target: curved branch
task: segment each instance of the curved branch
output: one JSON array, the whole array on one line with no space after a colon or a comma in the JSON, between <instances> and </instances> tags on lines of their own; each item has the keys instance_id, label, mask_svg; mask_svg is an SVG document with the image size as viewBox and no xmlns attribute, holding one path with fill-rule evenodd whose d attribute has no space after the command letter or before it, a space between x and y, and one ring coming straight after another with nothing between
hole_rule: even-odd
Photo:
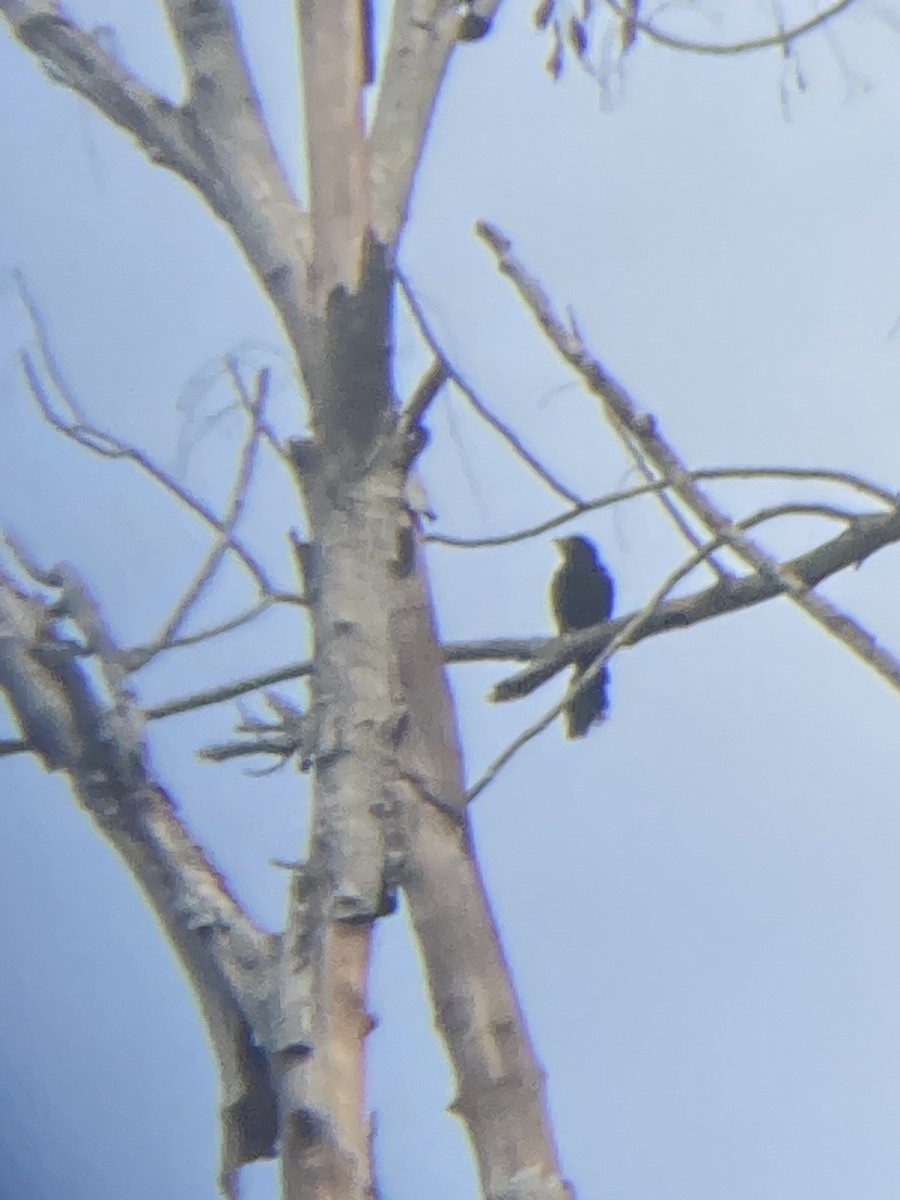
<instances>
[{"instance_id":1,"label":"curved branch","mask_svg":"<svg viewBox=\"0 0 900 1200\"><path fill-rule=\"evenodd\" d=\"M667 577L641 610L629 617L585 671L578 674L558 701L534 723L517 736L489 766L467 793L469 803L488 786L519 751L552 723L556 718L583 689L591 684L619 647L628 643L652 617L677 583L708 558L715 549L723 544L721 538L717 538L698 548L686 561ZM720 575L720 579L732 578Z\"/></svg>"},{"instance_id":2,"label":"curved branch","mask_svg":"<svg viewBox=\"0 0 900 1200\"><path fill-rule=\"evenodd\" d=\"M444 644L444 660L450 664L491 661L519 661L533 664L521 673L496 685L491 699L504 702L529 693L572 662L583 648L601 649L631 619L626 615L574 637L500 638ZM770 519L800 510L849 520L848 529L804 554L781 564L810 587L862 561L886 546L900 542L900 511L849 516L822 506L781 505L756 515L755 519ZM659 606L651 618L625 643L630 645L650 637L751 607L783 594L782 583L759 571L727 582L720 581L706 589ZM308 660L164 703L146 710L147 720L162 719L201 707L221 703L273 685L309 675L314 665Z\"/></svg>"},{"instance_id":3,"label":"curved branch","mask_svg":"<svg viewBox=\"0 0 900 1200\"><path fill-rule=\"evenodd\" d=\"M450 663L517 660L531 664L517 674L496 684L491 694L492 701L510 701L535 690L587 649L602 649L632 617L627 614L572 637L503 638L445 644L445 659ZM740 611L784 594L787 589L781 580L764 571L757 571L733 580L719 581L704 590L664 603L626 644L630 645L659 634L692 626L710 619ZM780 565L810 588L849 567L860 565L865 559L886 546L900 542L900 509L890 513L869 514L853 517L846 531L809 551Z\"/></svg>"},{"instance_id":4,"label":"curved branch","mask_svg":"<svg viewBox=\"0 0 900 1200\"><path fill-rule=\"evenodd\" d=\"M769 48L786 46L826 23L851 7L855 0L838 0L825 10L794 26L776 33L731 43L709 43L680 38L666 33L650 23L639 19L617 0L605 0L606 4L620 19L666 48L700 54L716 56L737 55Z\"/></svg>"},{"instance_id":5,"label":"curved branch","mask_svg":"<svg viewBox=\"0 0 900 1200\"><path fill-rule=\"evenodd\" d=\"M246 508L251 481L258 457L261 439L263 435L265 402L268 394L268 371L258 373L255 395L250 397L235 367L232 363L231 372L249 420L249 429L241 455L227 510L221 521L221 532L207 555L204 562L154 642L160 648L169 645L183 626L192 610L214 578L227 552L233 546L235 530Z\"/></svg>"},{"instance_id":6,"label":"curved branch","mask_svg":"<svg viewBox=\"0 0 900 1200\"><path fill-rule=\"evenodd\" d=\"M507 534L473 538L431 532L424 537L426 541L454 548L485 548L507 545L540 536L557 528L588 511L593 511L671 487L669 480L657 479L650 482L607 494L564 513L524 529ZM892 511L898 503L899 495L852 473L825 468L776 467L730 467L697 469L686 473L693 481L724 479L785 479L817 481L843 485L882 502Z\"/></svg>"},{"instance_id":7,"label":"curved branch","mask_svg":"<svg viewBox=\"0 0 900 1200\"><path fill-rule=\"evenodd\" d=\"M50 0L0 0L0 15L5 17L15 37L39 60L53 79L79 94L119 128L133 135L151 161L163 165L192 185L232 231L260 285L273 302L292 340L306 327L302 302L305 293L304 266L309 247L309 216L299 208L274 149L247 73L241 71L242 51L230 4L217 0L211 8L217 26L214 37L202 36L179 18L180 47L185 54L189 76L195 81L202 54L204 87L194 89L189 105L179 108L152 92ZM180 0L170 0L171 9L186 13L190 6Z\"/></svg>"},{"instance_id":8,"label":"curved branch","mask_svg":"<svg viewBox=\"0 0 900 1200\"><path fill-rule=\"evenodd\" d=\"M144 667L159 653L199 644L234 631L255 620L277 604L288 604L296 606L305 606L305 601L303 597L289 593L270 593L235 616L215 625L209 626L194 633L186 634L171 638L163 643L158 642L123 649L123 656L131 671L135 673Z\"/></svg>"},{"instance_id":9,"label":"curved branch","mask_svg":"<svg viewBox=\"0 0 900 1200\"><path fill-rule=\"evenodd\" d=\"M224 524L206 504L177 482L173 476L158 465L143 451L115 436L78 420L66 420L55 413L30 355L23 351L20 361L28 387L42 414L51 426L70 440L100 457L129 461L156 482L221 536L227 535ZM264 570L249 550L237 538L229 537L228 545L264 592L270 592L274 590Z\"/></svg>"},{"instance_id":10,"label":"curved branch","mask_svg":"<svg viewBox=\"0 0 900 1200\"><path fill-rule=\"evenodd\" d=\"M51 78L76 92L91 103L115 125L135 137L150 159L174 171L203 191L215 187L215 182L205 158L190 135L181 110L153 91L128 71L119 60L102 45L98 38L82 29L67 16L62 15L58 4L42 0L0 0L0 12L7 20L15 37L34 54Z\"/></svg>"},{"instance_id":11,"label":"curved branch","mask_svg":"<svg viewBox=\"0 0 900 1200\"><path fill-rule=\"evenodd\" d=\"M639 411L633 399L596 358L590 356L570 311L567 325L563 325L545 291L512 254L511 242L498 230L481 221L477 226L479 235L496 255L499 271L507 276L557 352L581 377L598 400L611 427L625 444L632 438L659 474L670 482L673 492L706 527L753 569L778 581L786 595L804 612L893 687L900 692L900 660L880 646L874 637L823 597L812 591L806 583L741 532L731 520L690 477L690 471L671 443L663 437L652 414Z\"/></svg>"},{"instance_id":12,"label":"curved branch","mask_svg":"<svg viewBox=\"0 0 900 1200\"><path fill-rule=\"evenodd\" d=\"M577 635L567 637L497 638L447 643L442 648L447 664L514 661L531 664L524 670L496 685L491 694L492 701L504 702L530 693L571 663L584 648L602 650L632 617L624 616ZM802 511L847 518L850 527L838 536L781 565L810 587L852 566L858 566L876 551L900 541L900 510L851 516L819 506L782 505L764 511L765 519ZM647 638L746 609L781 595L785 590L780 581L760 571L733 580L721 581L702 591L659 605L651 617L623 643L629 646ZM148 707L142 715L149 721L160 720L204 707L221 704L258 690L310 675L314 666L308 659ZM0 740L0 757L35 750L33 742L21 739Z\"/></svg>"},{"instance_id":13,"label":"curved branch","mask_svg":"<svg viewBox=\"0 0 900 1200\"><path fill-rule=\"evenodd\" d=\"M657 499L685 540L697 551L703 548L704 540L693 528L674 500L668 493L668 488L659 488L655 494ZM647 481L653 483L659 478L654 468L650 465L637 442L632 438L626 436L622 440L632 457L637 468ZM719 577L734 577L734 572L719 560L718 556L711 550L698 558L698 563L703 562Z\"/></svg>"},{"instance_id":14,"label":"curved branch","mask_svg":"<svg viewBox=\"0 0 900 1200\"><path fill-rule=\"evenodd\" d=\"M66 651L51 605L19 589L7 573L0 570L0 686L17 721L46 769L64 771L80 806L119 855L159 919L188 976L207 1023L220 1070L222 1090L223 1172L274 1151L277 1125L275 1100L263 1047L270 1042L268 1003L274 977L274 940L255 925L189 831L172 799L152 774L141 735L141 714L133 707L123 720L96 696L87 670ZM101 666L111 675L116 666L97 653ZM117 698L116 711L127 701L123 692Z\"/></svg>"}]
</instances>

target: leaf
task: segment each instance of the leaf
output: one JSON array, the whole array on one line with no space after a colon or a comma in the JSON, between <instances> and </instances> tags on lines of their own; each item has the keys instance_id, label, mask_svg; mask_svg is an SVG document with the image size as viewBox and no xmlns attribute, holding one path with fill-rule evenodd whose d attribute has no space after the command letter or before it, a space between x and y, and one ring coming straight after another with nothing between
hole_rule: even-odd
<instances>
[{"instance_id":1,"label":"leaf","mask_svg":"<svg viewBox=\"0 0 900 1200\"><path fill-rule=\"evenodd\" d=\"M552 32L552 46L550 55L545 63L545 67L552 77L554 81L558 81L562 73L564 59L563 48L560 26L558 21L554 21Z\"/></svg>"},{"instance_id":2,"label":"leaf","mask_svg":"<svg viewBox=\"0 0 900 1200\"><path fill-rule=\"evenodd\" d=\"M547 27L554 13L555 7L555 0L542 0L533 15L533 22L536 29L543 30Z\"/></svg>"},{"instance_id":3,"label":"leaf","mask_svg":"<svg viewBox=\"0 0 900 1200\"><path fill-rule=\"evenodd\" d=\"M579 60L583 60L586 51L588 42L586 29L582 21L573 15L569 20L568 25L568 41Z\"/></svg>"}]
</instances>

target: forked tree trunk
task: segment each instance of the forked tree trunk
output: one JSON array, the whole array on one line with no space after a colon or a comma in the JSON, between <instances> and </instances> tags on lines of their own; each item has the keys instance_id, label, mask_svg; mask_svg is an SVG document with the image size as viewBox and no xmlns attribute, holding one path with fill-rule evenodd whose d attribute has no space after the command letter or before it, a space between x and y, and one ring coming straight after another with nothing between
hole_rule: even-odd
<instances>
[{"instance_id":1,"label":"forked tree trunk","mask_svg":"<svg viewBox=\"0 0 900 1200\"><path fill-rule=\"evenodd\" d=\"M393 263L433 103L462 18L450 0L398 0L384 70L378 118L367 136L361 114L369 23L361 0L298 1L310 191L308 213L292 197L261 115L234 14L225 0L166 0L187 83L186 102L172 106L136 79L90 34L43 0L0 0L0 9L21 41L110 119L137 138L147 154L185 179L228 226L280 317L306 388L308 437L290 445L308 536L301 553L314 638L311 840L306 860L293 871L284 934L274 940L257 931L192 840L153 779L118 665L105 637L85 639L113 682L115 720L79 666L57 668L57 619L43 601L0 578L8 652L0 678L30 744L48 768L67 771L80 798L156 908L195 989L220 1064L223 1102L223 1189L232 1195L239 1166L278 1147L285 1200L367 1200L375 1195L365 1097L366 984L373 924L405 893L424 961L437 1025L456 1073L456 1110L470 1132L484 1195L495 1200L557 1200L565 1194L547 1121L543 1088L471 849L455 715L435 630L416 518L405 501L408 478L421 431L404 420L392 388ZM498 0L479 5L490 16Z\"/></svg>"}]
</instances>

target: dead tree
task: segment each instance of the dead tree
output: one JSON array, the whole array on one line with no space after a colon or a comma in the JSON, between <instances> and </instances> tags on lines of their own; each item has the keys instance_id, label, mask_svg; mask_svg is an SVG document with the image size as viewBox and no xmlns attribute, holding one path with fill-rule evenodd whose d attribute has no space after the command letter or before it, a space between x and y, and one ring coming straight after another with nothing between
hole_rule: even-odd
<instances>
[{"instance_id":1,"label":"dead tree","mask_svg":"<svg viewBox=\"0 0 900 1200\"><path fill-rule=\"evenodd\" d=\"M456 1075L455 1112L466 1125L484 1197L499 1200L557 1200L568 1195L545 1106L543 1078L511 983L469 837L466 806L520 747L560 714L571 690L467 788L444 664L495 659L525 664L492 697L505 702L532 690L591 648L595 675L619 646L784 595L897 689L900 663L814 589L821 580L900 539L900 514L891 491L842 472L807 472L866 497L863 511L816 504L776 506L735 521L705 491L708 478L752 475L755 468L694 471L585 344L573 318L562 319L501 231L483 223L476 232L558 353L580 378L646 479L627 493L584 500L554 478L505 426L494 426L564 500L565 510L548 525L497 540L535 536L593 508L652 491L692 544L689 558L636 612L567 638L439 644L421 548L426 537L414 480L426 409L445 385L471 391L431 332L409 289L408 300L435 361L410 397L397 397L392 383L391 322L400 280L395 262L416 171L446 65L459 44L488 35L500 1L396 0L386 54L376 66L367 2L297 0L310 199L304 208L290 189L264 122L229 0L167 0L165 6L186 85L178 104L153 92L51 0L0 0L10 31L52 74L130 136L152 161L181 177L229 230L281 324L303 380L309 435L280 443L265 419L268 376L228 365L249 432L230 506L221 516L115 433L95 427L56 367L37 305L20 283L44 356L22 356L24 380L48 421L91 452L128 461L157 480L215 534L215 545L165 629L146 647L119 647L75 566L42 564L12 539L0 578L0 683L22 734L3 753L32 752L47 770L65 772L75 799L128 866L179 955L206 1019L221 1078L222 1190L234 1195L240 1167L262 1157L279 1156L285 1198L360 1200L377 1195L364 1095L367 973L373 925L404 895L425 965L434 1017ZM312 834L303 862L293 863L284 932L270 936L255 926L188 830L146 757L146 723L305 675L311 682L311 704L303 713L271 694L272 722L245 721L235 742L203 750L213 760L248 753L294 757L311 778ZM189 643L184 620L225 556L236 556L259 587L259 602L228 629L280 602L307 610L315 643L311 661L144 710L136 701L132 678L161 651ZM256 454L264 441L289 465L297 484L305 534L295 539L298 590L280 593L235 531ZM777 562L753 539L753 526L798 511L837 521L841 532L798 559ZM666 38L631 4L611 6L623 53L641 36ZM705 561L717 576L710 588L669 601L674 583ZM583 14L572 14L568 44L580 60L589 52ZM381 92L370 127L363 122L361 98L377 69ZM543 4L537 24L556 29L557 54L564 35L553 5ZM759 41L785 47L816 22ZM747 569L738 575L715 558L724 547ZM48 383L64 401L64 416L48 395ZM803 472L756 469L771 478Z\"/></svg>"}]
</instances>

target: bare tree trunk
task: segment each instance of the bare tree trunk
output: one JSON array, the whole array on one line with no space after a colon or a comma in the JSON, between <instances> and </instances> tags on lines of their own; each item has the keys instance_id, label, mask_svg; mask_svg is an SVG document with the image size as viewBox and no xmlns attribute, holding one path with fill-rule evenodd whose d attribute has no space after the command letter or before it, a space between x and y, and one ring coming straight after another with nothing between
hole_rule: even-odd
<instances>
[{"instance_id":1,"label":"bare tree trunk","mask_svg":"<svg viewBox=\"0 0 900 1200\"><path fill-rule=\"evenodd\" d=\"M524 658L528 668L496 688L496 700L521 696L590 648L597 651L594 673L618 645L783 594L898 687L900 663L811 590L824 576L900 537L895 497L867 489L888 510L850 517L844 534L793 563L778 563L745 536L768 513L735 524L702 491L682 460L555 312L500 232L482 224L481 235L552 342L595 394L649 481L641 491L671 492L709 531L705 542L664 495L669 513L692 543L691 566L729 545L756 573L738 580L726 572L710 591L662 605L674 575L642 611L561 640L447 649L438 642L418 515L408 501L410 476L423 441L420 415L452 372L442 353L407 406L393 391L392 339L397 250L439 85L458 39L484 35L500 1L396 0L373 127L363 123L363 89L372 78L371 13L368 0L297 0L310 197L305 210L293 195L266 128L230 0L166 0L165 6L187 87L184 101L173 105L146 86L51 0L0 0L0 13L22 45L136 142L148 158L180 176L228 228L280 320L305 387L307 435L277 449L289 461L298 489L299 556L314 646L301 758L311 769L312 836L304 861L293 865L283 934L269 937L255 926L197 843L149 766L141 713L128 679L147 660L123 655L74 570L44 570L19 551L20 563L40 586L29 590L0 570L0 683L24 735L15 749L31 751L47 770L65 772L74 797L130 870L173 944L204 1014L221 1075L222 1192L234 1197L240 1167L261 1157L279 1155L284 1200L370 1200L377 1196L366 1097L367 984L373 925L405 897L425 968L435 1024L456 1075L454 1110L466 1127L485 1200L564 1200L572 1194L562 1175L547 1112L544 1084L499 940L470 837L466 805L506 759L466 793L461 747L445 665L447 656ZM258 579L262 575L234 534L235 514L218 520L162 472L150 471L217 532L219 556L233 550ZM75 442L92 447L74 399L70 422L53 417L32 362L23 355L26 379L48 419ZM612 5L626 52L641 33L665 41L636 3ZM577 514L586 506L528 455L527 460ZM146 457L109 437L93 443L149 469ZM583 59L588 37L579 20L569 39ZM260 397L243 400L257 437ZM800 29L801 33L849 6L845 0ZM550 26L554 3L540 5L538 26ZM103 686L92 683L85 661L99 665ZM74 648L65 621L73 623L82 640Z\"/></svg>"},{"instance_id":2,"label":"bare tree trunk","mask_svg":"<svg viewBox=\"0 0 900 1200\"><path fill-rule=\"evenodd\" d=\"M375 1195L365 1101L366 983L372 926L405 887L427 968L436 1015L459 1079L458 1111L469 1126L486 1196L558 1196L563 1189L546 1120L542 1086L471 851L457 731L425 583L416 520L404 498L419 431L400 421L390 383L393 259L431 111L460 17L449 2L397 3L382 99L371 140L362 128L362 90L367 72L368 16L360 0L298 4L311 198L309 214L299 210L287 188L262 119L231 5L219 0L200 9L184 0L166 0L188 83L187 102L174 109L125 72L88 33L43 4L4 1L0 7L23 44L55 65L69 84L140 141L149 155L183 176L230 228L279 313L306 384L311 436L290 451L310 531L302 557L315 644L312 698L313 821L309 855L295 870L284 935L249 969L250 984L228 967L228 944L210 940L176 898L190 885L179 857L169 864L174 883L160 892L157 861L117 835L118 822L99 822L156 906L190 970L225 1075L241 1044L259 1060L262 1076L241 1086L240 1125L224 1128L223 1187L233 1189L235 1168L273 1147L272 1114L276 1109L284 1197L359 1200ZM52 673L35 681L3 680L23 727L47 765L78 775L95 753L103 703L78 681ZM94 732L78 728L61 758L27 719L29 686L63 709L91 712ZM53 620L31 599L9 590L12 606L37 618L16 632L22 662L52 634ZM198 965L201 941L217 965L215 986ZM224 882L210 875L218 909L225 903Z\"/></svg>"}]
</instances>

